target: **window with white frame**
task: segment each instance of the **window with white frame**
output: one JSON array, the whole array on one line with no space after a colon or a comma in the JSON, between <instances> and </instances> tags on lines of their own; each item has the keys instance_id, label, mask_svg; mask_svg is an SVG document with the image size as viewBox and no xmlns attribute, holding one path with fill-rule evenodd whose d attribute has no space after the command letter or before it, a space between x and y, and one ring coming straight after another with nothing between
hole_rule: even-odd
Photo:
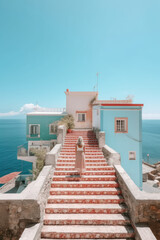
<instances>
[{"instance_id":1,"label":"window with white frame","mask_svg":"<svg viewBox=\"0 0 160 240\"><path fill-rule=\"evenodd\" d=\"M124 133L128 132L128 118L115 118L115 132L118 133Z\"/></svg>"},{"instance_id":2,"label":"window with white frame","mask_svg":"<svg viewBox=\"0 0 160 240\"><path fill-rule=\"evenodd\" d=\"M49 133L52 134L57 134L58 126L57 122L50 124L49 127Z\"/></svg>"},{"instance_id":3,"label":"window with white frame","mask_svg":"<svg viewBox=\"0 0 160 240\"><path fill-rule=\"evenodd\" d=\"M136 160L136 152L134 151L130 151L129 154L129 160Z\"/></svg>"},{"instance_id":4,"label":"window with white frame","mask_svg":"<svg viewBox=\"0 0 160 240\"><path fill-rule=\"evenodd\" d=\"M31 124L30 127L30 135L34 135L39 137L40 135L40 125L38 124Z\"/></svg>"},{"instance_id":5,"label":"window with white frame","mask_svg":"<svg viewBox=\"0 0 160 240\"><path fill-rule=\"evenodd\" d=\"M85 122L86 116L86 114L84 113L78 113L78 122Z\"/></svg>"}]
</instances>

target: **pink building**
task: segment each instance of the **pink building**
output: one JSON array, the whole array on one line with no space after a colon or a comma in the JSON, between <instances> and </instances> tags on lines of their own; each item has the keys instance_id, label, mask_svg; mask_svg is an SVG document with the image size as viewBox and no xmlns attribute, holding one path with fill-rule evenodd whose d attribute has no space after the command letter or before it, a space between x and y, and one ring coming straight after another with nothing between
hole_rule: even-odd
<instances>
[{"instance_id":1,"label":"pink building","mask_svg":"<svg viewBox=\"0 0 160 240\"><path fill-rule=\"evenodd\" d=\"M98 99L98 92L71 92L67 89L65 93L66 95L66 111L68 114L72 114L75 120L75 128L92 128L92 103L96 100Z\"/></svg>"}]
</instances>

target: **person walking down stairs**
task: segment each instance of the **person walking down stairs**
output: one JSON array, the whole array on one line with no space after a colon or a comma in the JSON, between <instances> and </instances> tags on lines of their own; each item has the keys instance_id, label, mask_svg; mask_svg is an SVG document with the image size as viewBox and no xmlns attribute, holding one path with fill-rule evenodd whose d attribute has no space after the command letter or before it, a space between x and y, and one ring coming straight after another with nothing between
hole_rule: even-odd
<instances>
[{"instance_id":1,"label":"person walking down stairs","mask_svg":"<svg viewBox=\"0 0 160 240\"><path fill-rule=\"evenodd\" d=\"M51 185L50 192L45 209L45 213L43 223L43 227L41 231L41 240L60 240L69 239L84 240L93 239L100 240L109 239L107 240L124 239L135 239L135 235L128 213L128 209L125 203L116 175L114 167L108 165L101 149L99 148L97 139L93 131L74 131L66 135L65 141L58 158ZM85 145L85 164L86 170L81 177L76 175L75 164L76 159L75 148L79 136L83 136L83 141Z\"/></svg>"},{"instance_id":2,"label":"person walking down stairs","mask_svg":"<svg viewBox=\"0 0 160 240\"><path fill-rule=\"evenodd\" d=\"M78 139L78 140L75 147L76 158L75 163L75 170L77 170L79 175L80 175L80 178L83 172L84 174L85 170L85 146L83 140L84 139L80 136Z\"/></svg>"}]
</instances>

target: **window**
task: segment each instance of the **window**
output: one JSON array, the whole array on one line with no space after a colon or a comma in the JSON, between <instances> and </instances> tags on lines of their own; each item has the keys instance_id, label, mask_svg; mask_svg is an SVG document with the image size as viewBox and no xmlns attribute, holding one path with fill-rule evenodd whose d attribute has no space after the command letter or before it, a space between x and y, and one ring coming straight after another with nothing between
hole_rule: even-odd
<instances>
[{"instance_id":1,"label":"window","mask_svg":"<svg viewBox=\"0 0 160 240\"><path fill-rule=\"evenodd\" d=\"M134 151L130 151L129 154L129 160L136 160L136 152Z\"/></svg>"},{"instance_id":2,"label":"window","mask_svg":"<svg viewBox=\"0 0 160 240\"><path fill-rule=\"evenodd\" d=\"M30 125L30 136L40 137L40 125L38 124L34 124Z\"/></svg>"},{"instance_id":3,"label":"window","mask_svg":"<svg viewBox=\"0 0 160 240\"><path fill-rule=\"evenodd\" d=\"M85 122L85 113L78 113L78 122Z\"/></svg>"},{"instance_id":4,"label":"window","mask_svg":"<svg viewBox=\"0 0 160 240\"><path fill-rule=\"evenodd\" d=\"M57 122L50 124L49 127L49 133L52 134L57 134L58 126Z\"/></svg>"},{"instance_id":5,"label":"window","mask_svg":"<svg viewBox=\"0 0 160 240\"><path fill-rule=\"evenodd\" d=\"M115 132L118 133L124 133L128 132L128 118L115 118Z\"/></svg>"}]
</instances>

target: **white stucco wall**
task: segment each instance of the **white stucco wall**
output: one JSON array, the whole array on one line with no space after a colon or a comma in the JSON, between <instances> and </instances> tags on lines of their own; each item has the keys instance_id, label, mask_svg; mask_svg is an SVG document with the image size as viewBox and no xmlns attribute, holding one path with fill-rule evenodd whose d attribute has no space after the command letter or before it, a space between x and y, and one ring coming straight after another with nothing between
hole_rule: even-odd
<instances>
[{"instance_id":1,"label":"white stucco wall","mask_svg":"<svg viewBox=\"0 0 160 240\"><path fill-rule=\"evenodd\" d=\"M90 102L99 94L96 92L72 92L66 91L66 111L68 114L72 114L75 120L75 128L92 128L92 108ZM78 112L81 112L86 114L86 121L84 122L78 122Z\"/></svg>"},{"instance_id":2,"label":"white stucco wall","mask_svg":"<svg viewBox=\"0 0 160 240\"><path fill-rule=\"evenodd\" d=\"M94 128L96 128L100 129L100 110L99 106L93 106L92 111L92 124Z\"/></svg>"}]
</instances>

